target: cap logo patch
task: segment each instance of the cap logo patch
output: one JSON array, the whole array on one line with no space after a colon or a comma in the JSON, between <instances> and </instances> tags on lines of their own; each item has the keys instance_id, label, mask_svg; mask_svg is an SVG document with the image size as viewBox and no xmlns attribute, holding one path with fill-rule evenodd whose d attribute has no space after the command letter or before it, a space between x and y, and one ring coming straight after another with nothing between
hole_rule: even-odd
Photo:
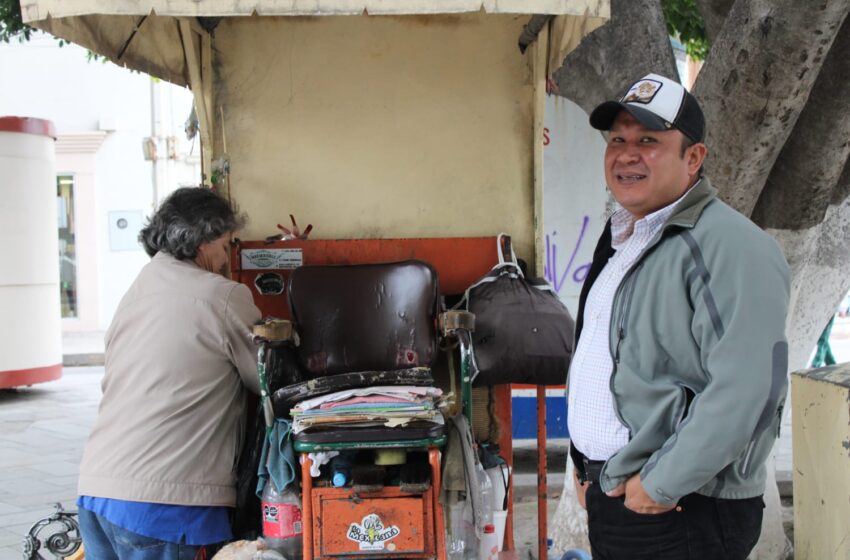
<instances>
[{"instance_id":1,"label":"cap logo patch","mask_svg":"<svg viewBox=\"0 0 850 560\"><path fill-rule=\"evenodd\" d=\"M659 81L647 79L644 79L637 82L631 87L622 100L623 103L633 103L650 104L661 88L663 84Z\"/></svg>"}]
</instances>

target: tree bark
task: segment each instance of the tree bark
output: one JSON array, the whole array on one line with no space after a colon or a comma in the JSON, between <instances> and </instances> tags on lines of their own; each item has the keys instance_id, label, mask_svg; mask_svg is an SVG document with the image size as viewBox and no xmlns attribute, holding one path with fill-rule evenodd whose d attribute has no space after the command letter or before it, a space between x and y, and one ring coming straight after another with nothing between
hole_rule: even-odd
<instances>
[{"instance_id":1,"label":"tree bark","mask_svg":"<svg viewBox=\"0 0 850 560\"><path fill-rule=\"evenodd\" d=\"M750 216L772 167L789 136L805 104L824 59L850 8L846 0L818 1L816 5L801 6L798 0L738 0L733 6L697 80L694 93L702 105L707 121L707 143L712 151L706 163L708 173L720 190L721 197L745 215Z\"/></svg>"},{"instance_id":2,"label":"tree bark","mask_svg":"<svg viewBox=\"0 0 850 560\"><path fill-rule=\"evenodd\" d=\"M713 45L721 30L734 3L734 0L697 0L697 7L704 20L706 35L710 46Z\"/></svg>"},{"instance_id":3,"label":"tree bark","mask_svg":"<svg viewBox=\"0 0 850 560\"><path fill-rule=\"evenodd\" d=\"M809 229L806 233L810 240L801 252L806 252L808 258L797 260L796 272L792 278L791 295L787 333L790 347L789 368L793 371L805 368L810 354L829 318L834 315L839 304L850 288L850 195L850 164L847 164L839 180L832 203L826 212L823 222ZM786 241L789 237L797 241L800 231L768 230L785 246L794 246Z\"/></svg>"},{"instance_id":4,"label":"tree bark","mask_svg":"<svg viewBox=\"0 0 850 560\"><path fill-rule=\"evenodd\" d=\"M827 56L803 111L772 169L752 214L753 221L764 228L792 230L807 230L821 223L850 152L850 96L848 92L850 85L850 20L845 20ZM801 190L807 194L800 198Z\"/></svg>"},{"instance_id":5,"label":"tree bark","mask_svg":"<svg viewBox=\"0 0 850 560\"><path fill-rule=\"evenodd\" d=\"M650 72L659 73L679 81L671 45L667 35L666 26L660 0L611 0L611 18L607 23L584 38L578 48L567 56L562 67L552 74L561 95L573 101L589 113L598 103L621 96L629 83Z\"/></svg>"}]
</instances>

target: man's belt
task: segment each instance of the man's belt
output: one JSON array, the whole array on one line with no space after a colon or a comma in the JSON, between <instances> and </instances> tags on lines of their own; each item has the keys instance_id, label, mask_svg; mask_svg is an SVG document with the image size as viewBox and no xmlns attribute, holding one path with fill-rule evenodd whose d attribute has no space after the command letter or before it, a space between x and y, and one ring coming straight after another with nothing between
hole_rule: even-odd
<instances>
[{"instance_id":1,"label":"man's belt","mask_svg":"<svg viewBox=\"0 0 850 560\"><path fill-rule=\"evenodd\" d=\"M606 462L602 461L596 461L590 460L585 457L583 460L583 466L584 474L582 482L589 482L598 484L602 468Z\"/></svg>"},{"instance_id":2,"label":"man's belt","mask_svg":"<svg viewBox=\"0 0 850 560\"><path fill-rule=\"evenodd\" d=\"M606 461L590 460L573 445L570 446L570 454L574 464L578 472L580 482L584 483L588 482L595 483L599 482L601 471Z\"/></svg>"}]
</instances>

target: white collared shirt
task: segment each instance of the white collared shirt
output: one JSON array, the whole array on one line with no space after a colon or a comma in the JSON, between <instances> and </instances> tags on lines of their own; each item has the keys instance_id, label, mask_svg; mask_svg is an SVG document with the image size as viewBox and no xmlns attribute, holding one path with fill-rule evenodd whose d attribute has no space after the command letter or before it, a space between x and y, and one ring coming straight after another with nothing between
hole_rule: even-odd
<instances>
[{"instance_id":1,"label":"white collared shirt","mask_svg":"<svg viewBox=\"0 0 850 560\"><path fill-rule=\"evenodd\" d=\"M606 460L629 442L629 431L618 418L610 385L610 378L613 371L613 362L609 333L613 301L617 289L628 271L653 238L660 232L664 224L673 213L675 207L691 190L669 205L639 220L621 207L611 217L612 246L616 251L598 276L589 293L584 307L583 324L579 342L570 365L568 395L568 426L570 437L578 449L590 460Z\"/></svg>"}]
</instances>

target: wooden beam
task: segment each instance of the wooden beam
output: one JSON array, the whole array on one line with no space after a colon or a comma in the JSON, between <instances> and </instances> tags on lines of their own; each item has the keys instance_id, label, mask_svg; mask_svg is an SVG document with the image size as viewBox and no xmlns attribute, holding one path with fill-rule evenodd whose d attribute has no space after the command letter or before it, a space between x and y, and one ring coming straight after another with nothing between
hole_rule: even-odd
<instances>
[{"instance_id":1,"label":"wooden beam","mask_svg":"<svg viewBox=\"0 0 850 560\"><path fill-rule=\"evenodd\" d=\"M184 53L189 74L190 87L193 93L195 109L199 120L202 160L203 185L211 188L212 160L213 147L212 142L213 118L211 107L212 92L211 51L211 40L208 33L198 26L193 26L191 21L185 18L179 18L180 30L183 41ZM199 40L200 50L196 47L195 38Z\"/></svg>"},{"instance_id":2,"label":"wooden beam","mask_svg":"<svg viewBox=\"0 0 850 560\"><path fill-rule=\"evenodd\" d=\"M549 28L547 24L539 34L536 42L532 45L530 62L533 68L533 121L532 142L533 164L533 202L534 252L535 256L534 265L534 275L544 277L544 262L545 252L543 183L544 177L543 135L547 77L547 68L549 41Z\"/></svg>"}]
</instances>

